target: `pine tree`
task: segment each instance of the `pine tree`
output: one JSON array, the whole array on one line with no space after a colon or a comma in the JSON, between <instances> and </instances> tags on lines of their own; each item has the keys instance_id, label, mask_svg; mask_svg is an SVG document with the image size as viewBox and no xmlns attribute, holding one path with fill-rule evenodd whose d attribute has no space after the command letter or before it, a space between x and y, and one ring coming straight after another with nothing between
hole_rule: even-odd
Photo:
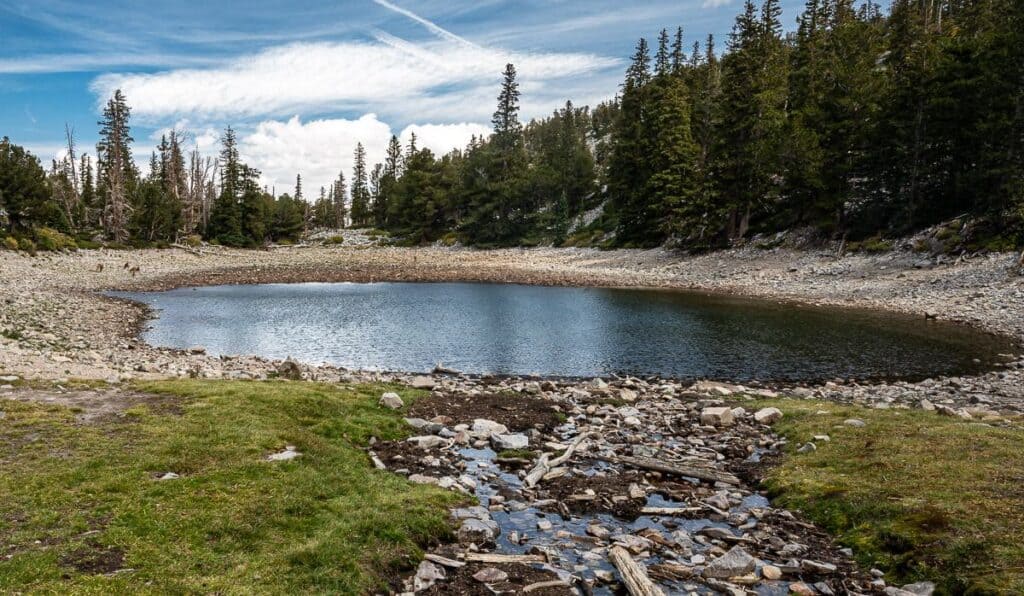
<instances>
[{"instance_id":1,"label":"pine tree","mask_svg":"<svg viewBox=\"0 0 1024 596\"><path fill-rule=\"evenodd\" d=\"M334 221L333 224L336 229L340 229L345 228L346 220L349 216L349 211L346 203L348 191L343 172L339 172L338 177L333 186Z\"/></svg>"},{"instance_id":2,"label":"pine tree","mask_svg":"<svg viewBox=\"0 0 1024 596\"><path fill-rule=\"evenodd\" d=\"M361 142L356 145L354 160L354 165L351 188L351 218L353 227L362 227L370 225L372 216L366 164L366 152Z\"/></svg>"},{"instance_id":3,"label":"pine tree","mask_svg":"<svg viewBox=\"0 0 1024 596\"><path fill-rule=\"evenodd\" d=\"M238 246L245 244L246 239L242 236L241 223L242 216L240 203L242 191L243 165L240 161L237 146L236 136L232 128L228 127L221 138L222 148L220 156L221 176L221 187L219 195L212 206L206 236L227 245Z\"/></svg>"},{"instance_id":4,"label":"pine tree","mask_svg":"<svg viewBox=\"0 0 1024 596\"><path fill-rule=\"evenodd\" d=\"M103 119L98 123L100 127L100 141L97 146L97 153L102 156L100 162L103 169L102 181L103 187L102 195L105 201L103 212L103 225L108 236L117 242L125 242L128 238L128 225L131 215L130 194L135 185L137 176L131 153L130 145L133 141L128 123L131 110L123 93L118 89L107 103L103 113Z\"/></svg>"}]
</instances>

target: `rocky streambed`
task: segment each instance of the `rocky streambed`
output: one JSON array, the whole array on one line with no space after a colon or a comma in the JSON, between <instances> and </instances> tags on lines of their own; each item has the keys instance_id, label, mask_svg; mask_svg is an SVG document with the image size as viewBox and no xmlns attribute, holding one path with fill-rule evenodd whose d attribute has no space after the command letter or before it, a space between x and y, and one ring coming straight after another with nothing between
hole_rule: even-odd
<instances>
[{"instance_id":1,"label":"rocky streambed","mask_svg":"<svg viewBox=\"0 0 1024 596\"><path fill-rule=\"evenodd\" d=\"M412 576L401 579L399 590L407 593L448 594L534 593L539 594L738 594L848 594L853 593L930 594L932 585L887 586L880 571L858 569L849 550L838 548L824 532L788 510L773 508L758 486L762 474L787 443L770 429L784 414L774 407L759 407L753 397L777 398L775 391L705 382L689 385L630 378L573 383L502 379L473 383L440 377L429 396L414 403L406 419L416 435L404 441L375 443L368 452L377 467L407 476L413 482L432 484L466 494L472 504L451 512L457 540L431 550ZM402 407L395 395L384 395L381 407ZM425 389L435 381L420 377L419 385ZM845 425L865 424L852 418ZM813 442L799 448L815 449ZM830 440L824 433L816 441Z\"/></svg>"}]
</instances>

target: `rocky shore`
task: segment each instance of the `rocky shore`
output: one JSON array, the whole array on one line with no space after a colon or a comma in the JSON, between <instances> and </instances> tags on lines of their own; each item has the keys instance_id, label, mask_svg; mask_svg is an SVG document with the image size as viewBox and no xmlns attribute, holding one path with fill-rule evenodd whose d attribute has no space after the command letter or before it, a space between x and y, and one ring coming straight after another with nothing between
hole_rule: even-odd
<instances>
[{"instance_id":1,"label":"rocky shore","mask_svg":"<svg viewBox=\"0 0 1024 596\"><path fill-rule=\"evenodd\" d=\"M1017 274L1015 255L990 255L952 262L931 261L909 252L837 257L827 253L745 249L689 258L662 250L605 252L569 249L481 250L306 246L243 251L209 247L201 250L91 251L37 256L0 252L0 393L17 394L16 381L50 383L72 378L96 379L115 385L129 380L179 377L243 379L286 378L334 382L397 381L432 391L408 412L415 438L370 447L377 466L475 497L481 505L453 511L458 541L432 551L413 577L395 578L395 590L428 593L613 593L622 581L633 594L681 593L928 594L930 585L889 587L877 572L861 569L819 529L787 511L774 508L758 491L759 474L786 443L770 429L778 414L748 402L752 397L790 396L885 408L918 408L995 425L1012 425L1024 410L1024 359L1008 353L999 369L979 376L863 384L841 379L803 386L759 384L741 387L711 380L696 383L619 377L581 381L473 377L440 371L433 375L355 371L244 355L212 357L200 345L190 350L154 349L136 337L149 314L141 305L101 296L98 291L161 289L188 285L315 281L484 281L513 283L690 288L814 304L886 309L968 324L1021 341L1024 337L1024 279ZM389 396L382 396L382 407L402 407Z\"/></svg>"}]
</instances>

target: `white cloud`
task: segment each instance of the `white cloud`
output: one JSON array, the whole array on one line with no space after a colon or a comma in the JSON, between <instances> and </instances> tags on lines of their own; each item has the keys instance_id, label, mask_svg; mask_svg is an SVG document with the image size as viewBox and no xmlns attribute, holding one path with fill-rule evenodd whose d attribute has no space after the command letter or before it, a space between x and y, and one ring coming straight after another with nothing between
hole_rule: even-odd
<instances>
[{"instance_id":1,"label":"white cloud","mask_svg":"<svg viewBox=\"0 0 1024 596\"><path fill-rule=\"evenodd\" d=\"M367 153L367 168L383 160L392 131L391 127L373 114L367 114L357 119L322 119L303 122L297 115L286 121L269 120L260 123L252 133L241 135L239 146L241 159L261 170L263 183L276 189L278 193L293 191L296 174L302 174L304 194L311 199L318 195L320 186L328 186L342 170L347 181L351 178L356 144L362 142ZM437 154L443 154L454 148L464 147L472 134L480 135L490 132L487 127L473 122L447 125L430 124L407 126L400 135L404 145L412 131L416 132L419 146L429 148Z\"/></svg>"},{"instance_id":2,"label":"white cloud","mask_svg":"<svg viewBox=\"0 0 1024 596\"><path fill-rule=\"evenodd\" d=\"M150 74L113 73L100 76L90 85L101 101L120 87L133 107L133 114L145 120L191 115L209 118L273 116L306 111L321 113L348 111L381 113L400 116L406 121L427 120L460 121L457 115L468 107L476 110L474 91L479 88L489 88L489 98L495 94L506 62L516 63L522 84L536 89L561 88L559 82L619 65L619 60L585 53L521 52L478 46L384 0L377 3L424 24L437 38L416 44L378 31L373 41L296 43L272 47L207 68L185 68Z\"/></svg>"},{"instance_id":3,"label":"white cloud","mask_svg":"<svg viewBox=\"0 0 1024 596\"><path fill-rule=\"evenodd\" d=\"M705 0L702 4L702 8L716 8L727 5L731 4L731 0Z\"/></svg>"}]
</instances>

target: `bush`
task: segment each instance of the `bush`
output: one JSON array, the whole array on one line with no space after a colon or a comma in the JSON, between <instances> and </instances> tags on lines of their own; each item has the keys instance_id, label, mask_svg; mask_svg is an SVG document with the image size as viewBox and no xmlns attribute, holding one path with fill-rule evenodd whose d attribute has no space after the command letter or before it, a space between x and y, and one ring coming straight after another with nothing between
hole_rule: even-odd
<instances>
[{"instance_id":1,"label":"bush","mask_svg":"<svg viewBox=\"0 0 1024 596\"><path fill-rule=\"evenodd\" d=\"M34 242L26 237L21 239L18 243L20 250L27 252L34 255L36 250L36 246Z\"/></svg>"},{"instance_id":2,"label":"bush","mask_svg":"<svg viewBox=\"0 0 1024 596\"><path fill-rule=\"evenodd\" d=\"M9 250L15 251L19 249L19 245L18 241L13 237L9 236L4 239L4 247Z\"/></svg>"},{"instance_id":3,"label":"bush","mask_svg":"<svg viewBox=\"0 0 1024 596\"><path fill-rule=\"evenodd\" d=\"M459 239L457 233L453 232L448 232L438 240L442 246L449 247L453 246L458 243Z\"/></svg>"},{"instance_id":4,"label":"bush","mask_svg":"<svg viewBox=\"0 0 1024 596\"><path fill-rule=\"evenodd\" d=\"M78 247L74 239L58 231L51 228L44 227L36 230L35 234L38 245L41 250L50 251L75 250Z\"/></svg>"},{"instance_id":5,"label":"bush","mask_svg":"<svg viewBox=\"0 0 1024 596\"><path fill-rule=\"evenodd\" d=\"M202 240L201 236L194 234L186 237L183 241L185 245L192 248L196 248L202 245Z\"/></svg>"},{"instance_id":6,"label":"bush","mask_svg":"<svg viewBox=\"0 0 1024 596\"><path fill-rule=\"evenodd\" d=\"M328 238L324 240L324 245L341 245L344 241L343 235L335 235Z\"/></svg>"}]
</instances>

